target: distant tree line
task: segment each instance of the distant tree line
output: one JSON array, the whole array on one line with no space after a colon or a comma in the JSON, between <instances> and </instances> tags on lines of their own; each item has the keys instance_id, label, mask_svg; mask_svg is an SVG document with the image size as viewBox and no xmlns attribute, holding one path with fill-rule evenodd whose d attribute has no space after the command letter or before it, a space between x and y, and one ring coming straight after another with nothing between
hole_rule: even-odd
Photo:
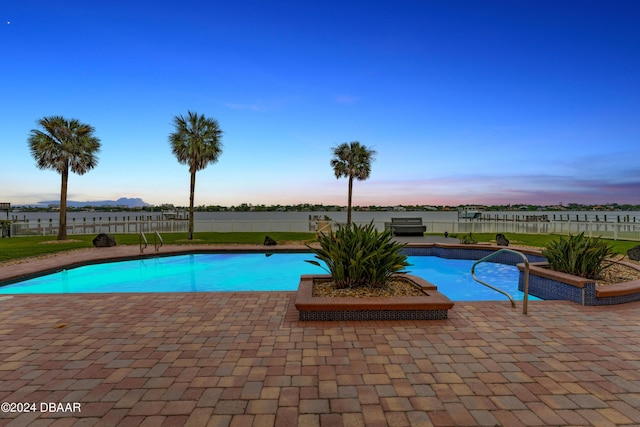
<instances>
[{"instance_id":1,"label":"distant tree line","mask_svg":"<svg viewBox=\"0 0 640 427\"><path fill-rule=\"evenodd\" d=\"M330 205L305 203L286 205L277 204L273 205L243 203L239 205L204 205L194 206L194 212L201 212L233 211L244 212L252 211L259 212L288 211L296 212L315 211L341 211L347 209L346 205ZM189 206L178 206L164 204L141 207L137 207L106 205L102 206L88 205L80 207L67 207L67 212L82 212L88 209L105 212L125 212L132 211L155 212L170 209L187 209ZM568 211L590 211L594 210L625 211L640 211L640 205L625 204L591 205L573 204L575 205L562 207ZM454 211L465 206L402 205L406 211ZM388 211L393 210L395 206L386 206L370 205L368 206L353 206L353 211ZM522 211L518 206L503 205L487 205L482 208L486 211ZM25 212L41 212L50 211L52 207L21 205L12 205L13 208L18 208ZM532 205L527 207L527 211L536 211L540 210L557 211L557 206L544 206Z\"/></svg>"}]
</instances>

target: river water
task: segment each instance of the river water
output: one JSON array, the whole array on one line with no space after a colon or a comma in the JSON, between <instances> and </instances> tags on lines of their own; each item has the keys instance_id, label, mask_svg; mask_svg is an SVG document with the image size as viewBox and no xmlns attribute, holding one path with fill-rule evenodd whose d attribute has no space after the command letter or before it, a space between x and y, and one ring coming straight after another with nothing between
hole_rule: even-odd
<instances>
[{"instance_id":1,"label":"river water","mask_svg":"<svg viewBox=\"0 0 640 427\"><path fill-rule=\"evenodd\" d=\"M614 223L619 222L635 222L640 223L640 211L489 211L483 211L484 219L512 220L516 218L523 221L528 216L546 216L549 221L593 221ZM278 221L303 222L308 221L310 217L319 218L326 216L339 223L346 222L347 216L346 211L283 212L276 211L264 212L225 212L195 212L195 221L246 221L251 222ZM379 222L387 222L396 217L417 217L422 218L423 222L445 222L458 221L458 211L379 211L373 212L357 211L352 213L353 221L358 223ZM67 224L87 222L128 221L163 220L163 211L149 212L132 211L124 212L67 212ZM19 212L15 211L8 214L9 218L14 221L28 221L35 224L39 221L43 223L52 222L58 222L59 212Z\"/></svg>"}]
</instances>

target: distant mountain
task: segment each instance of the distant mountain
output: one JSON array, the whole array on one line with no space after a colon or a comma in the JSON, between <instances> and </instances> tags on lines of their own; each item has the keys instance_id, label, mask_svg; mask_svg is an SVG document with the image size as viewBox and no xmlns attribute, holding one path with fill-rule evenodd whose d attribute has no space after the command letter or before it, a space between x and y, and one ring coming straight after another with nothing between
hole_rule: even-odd
<instances>
[{"instance_id":1,"label":"distant mountain","mask_svg":"<svg viewBox=\"0 0 640 427\"><path fill-rule=\"evenodd\" d=\"M120 198L117 200L109 200L87 201L79 201L67 200L67 207L79 207L92 206L96 207L103 206L115 206L132 208L139 207L152 206L145 202L140 198ZM54 200L50 201L41 201L37 204L46 206L53 205L59 205L60 201L58 200Z\"/></svg>"}]
</instances>

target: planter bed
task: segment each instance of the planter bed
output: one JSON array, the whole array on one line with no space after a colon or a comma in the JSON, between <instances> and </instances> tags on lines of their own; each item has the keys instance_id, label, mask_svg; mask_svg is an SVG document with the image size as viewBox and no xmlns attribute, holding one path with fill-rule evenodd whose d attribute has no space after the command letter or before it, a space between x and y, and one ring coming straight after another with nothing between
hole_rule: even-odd
<instances>
[{"instance_id":1,"label":"planter bed","mask_svg":"<svg viewBox=\"0 0 640 427\"><path fill-rule=\"evenodd\" d=\"M423 290L425 296L405 297L313 297L313 284L317 281L325 281L330 280L330 275L302 275L300 281L295 304L300 320L327 320L331 321L340 320L440 320L448 318L448 310L452 308L454 304L449 298L437 291L436 286L416 276L406 274L402 275Z\"/></svg>"},{"instance_id":2,"label":"planter bed","mask_svg":"<svg viewBox=\"0 0 640 427\"><path fill-rule=\"evenodd\" d=\"M529 294L547 300L569 300L584 305L592 306L621 304L640 300L640 281L634 281L603 286L597 286L594 280L586 279L576 276L551 270L547 266L547 262L530 263L529 280ZM524 264L518 264L519 273L519 289L522 290L524 286Z\"/></svg>"}]
</instances>

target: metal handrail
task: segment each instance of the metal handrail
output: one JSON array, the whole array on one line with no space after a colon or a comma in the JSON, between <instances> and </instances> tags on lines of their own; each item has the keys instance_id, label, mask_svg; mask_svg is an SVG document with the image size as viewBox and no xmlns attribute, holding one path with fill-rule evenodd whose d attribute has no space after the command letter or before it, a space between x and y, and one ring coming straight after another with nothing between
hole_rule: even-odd
<instances>
[{"instance_id":1,"label":"metal handrail","mask_svg":"<svg viewBox=\"0 0 640 427\"><path fill-rule=\"evenodd\" d=\"M143 253L144 249L146 249L148 245L148 242L144 232L141 231L139 234L140 253ZM144 247L143 245L144 243Z\"/></svg>"},{"instance_id":2,"label":"metal handrail","mask_svg":"<svg viewBox=\"0 0 640 427\"><path fill-rule=\"evenodd\" d=\"M162 247L164 242L159 232L156 230L154 234L154 243L155 251L158 252L160 247ZM158 242L157 242L159 239L159 245Z\"/></svg>"},{"instance_id":3,"label":"metal handrail","mask_svg":"<svg viewBox=\"0 0 640 427\"><path fill-rule=\"evenodd\" d=\"M512 296L505 291L495 287L479 279L475 274L475 266L503 252L509 252L520 256L523 258L525 266L524 292L523 305L523 314L527 315L528 307L528 298L529 276L529 260L525 255L517 251L504 248L506 249L501 249L477 261L472 265L471 272L473 279L479 283L505 295L510 299L513 310L516 308L516 304Z\"/></svg>"}]
</instances>

